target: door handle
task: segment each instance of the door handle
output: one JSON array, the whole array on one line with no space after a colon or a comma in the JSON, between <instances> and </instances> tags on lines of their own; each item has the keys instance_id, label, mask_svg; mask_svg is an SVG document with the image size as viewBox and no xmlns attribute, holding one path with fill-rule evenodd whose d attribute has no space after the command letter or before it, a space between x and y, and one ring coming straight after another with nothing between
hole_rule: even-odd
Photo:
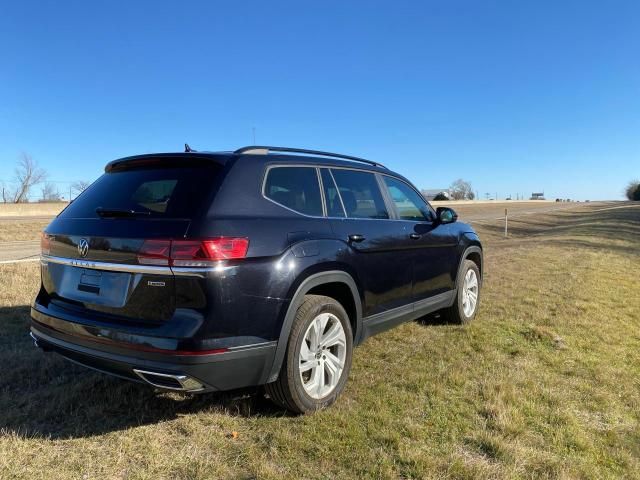
<instances>
[{"instance_id":1,"label":"door handle","mask_svg":"<svg viewBox=\"0 0 640 480\"><path fill-rule=\"evenodd\" d=\"M361 234L350 234L348 237L350 242L358 243L363 241L365 240L365 236Z\"/></svg>"},{"instance_id":2,"label":"door handle","mask_svg":"<svg viewBox=\"0 0 640 480\"><path fill-rule=\"evenodd\" d=\"M416 233L412 233L408 236L413 240L417 240L421 238L421 235Z\"/></svg>"}]
</instances>

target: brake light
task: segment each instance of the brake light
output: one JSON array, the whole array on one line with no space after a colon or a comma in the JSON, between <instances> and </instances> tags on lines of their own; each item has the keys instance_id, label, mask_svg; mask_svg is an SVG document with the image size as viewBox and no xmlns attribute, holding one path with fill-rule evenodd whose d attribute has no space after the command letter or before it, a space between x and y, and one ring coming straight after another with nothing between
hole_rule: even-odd
<instances>
[{"instance_id":1,"label":"brake light","mask_svg":"<svg viewBox=\"0 0 640 480\"><path fill-rule=\"evenodd\" d=\"M144 242L138 253L138 262L142 264L175 266L180 267L195 267L210 266L222 260L228 260L246 258L249 242L248 238L239 238L221 237L216 239L198 240L148 240Z\"/></svg>"},{"instance_id":2,"label":"brake light","mask_svg":"<svg viewBox=\"0 0 640 480\"><path fill-rule=\"evenodd\" d=\"M209 240L205 240L203 244L210 259L217 260L245 258L248 249L249 241L247 238L227 238L223 237L217 239Z\"/></svg>"},{"instance_id":3,"label":"brake light","mask_svg":"<svg viewBox=\"0 0 640 480\"><path fill-rule=\"evenodd\" d=\"M51 242L51 236L44 232L42 232L41 237L41 254L45 255L49 255L50 254Z\"/></svg>"}]
</instances>

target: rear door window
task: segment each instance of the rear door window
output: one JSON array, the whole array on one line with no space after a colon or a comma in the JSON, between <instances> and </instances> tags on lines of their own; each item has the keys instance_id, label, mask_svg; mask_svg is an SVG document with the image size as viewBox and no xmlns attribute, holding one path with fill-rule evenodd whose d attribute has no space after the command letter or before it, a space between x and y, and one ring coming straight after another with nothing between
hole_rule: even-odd
<instances>
[{"instance_id":1,"label":"rear door window","mask_svg":"<svg viewBox=\"0 0 640 480\"><path fill-rule=\"evenodd\" d=\"M64 218L99 218L96 210L123 211L133 211L141 214L140 218L177 219L191 219L203 207L205 202L211 198L213 185L220 169L220 165L164 168L145 168L125 169L104 174L67 207L60 215Z\"/></svg>"},{"instance_id":2,"label":"rear door window","mask_svg":"<svg viewBox=\"0 0 640 480\"><path fill-rule=\"evenodd\" d=\"M345 215L338 191L330 172L327 168L321 168L321 174L327 211L328 217L344 217Z\"/></svg>"},{"instance_id":3,"label":"rear door window","mask_svg":"<svg viewBox=\"0 0 640 480\"><path fill-rule=\"evenodd\" d=\"M348 217L353 218L388 219L389 215L381 192L377 181L373 173L361 171L342 169L331 169Z\"/></svg>"},{"instance_id":4,"label":"rear door window","mask_svg":"<svg viewBox=\"0 0 640 480\"><path fill-rule=\"evenodd\" d=\"M268 171L264 187L264 195L273 201L283 206L300 213L312 216L323 216L323 209L317 172L315 167L283 167L272 167Z\"/></svg>"}]
</instances>

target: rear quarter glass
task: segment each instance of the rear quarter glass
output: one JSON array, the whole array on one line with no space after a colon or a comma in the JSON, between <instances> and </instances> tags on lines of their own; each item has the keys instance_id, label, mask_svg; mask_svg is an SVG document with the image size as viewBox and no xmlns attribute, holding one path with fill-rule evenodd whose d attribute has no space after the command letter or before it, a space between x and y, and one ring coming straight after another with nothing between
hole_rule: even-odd
<instances>
[{"instance_id":1,"label":"rear quarter glass","mask_svg":"<svg viewBox=\"0 0 640 480\"><path fill-rule=\"evenodd\" d=\"M163 219L192 219L204 206L210 200L216 177L220 174L221 167L217 165L159 168L136 168L105 173L75 200L61 213L60 218L68 219L75 218L100 218L95 209L114 210L126 210L144 213L140 218Z\"/></svg>"}]
</instances>

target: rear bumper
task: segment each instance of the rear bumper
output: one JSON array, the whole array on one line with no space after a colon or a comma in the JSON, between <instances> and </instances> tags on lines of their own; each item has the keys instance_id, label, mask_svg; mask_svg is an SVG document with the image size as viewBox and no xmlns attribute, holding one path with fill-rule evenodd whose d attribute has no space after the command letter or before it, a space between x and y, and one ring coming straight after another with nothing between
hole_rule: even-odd
<instances>
[{"instance_id":1,"label":"rear bumper","mask_svg":"<svg viewBox=\"0 0 640 480\"><path fill-rule=\"evenodd\" d=\"M46 351L52 351L76 363L95 370L129 380L150 384L158 388L194 392L220 391L258 385L266 383L276 350L276 342L270 342L232 347L220 353L201 355L164 355L160 353L133 351L128 352L121 345L117 348L102 344L96 344L50 328L32 318L31 335L36 345Z\"/></svg>"}]
</instances>

